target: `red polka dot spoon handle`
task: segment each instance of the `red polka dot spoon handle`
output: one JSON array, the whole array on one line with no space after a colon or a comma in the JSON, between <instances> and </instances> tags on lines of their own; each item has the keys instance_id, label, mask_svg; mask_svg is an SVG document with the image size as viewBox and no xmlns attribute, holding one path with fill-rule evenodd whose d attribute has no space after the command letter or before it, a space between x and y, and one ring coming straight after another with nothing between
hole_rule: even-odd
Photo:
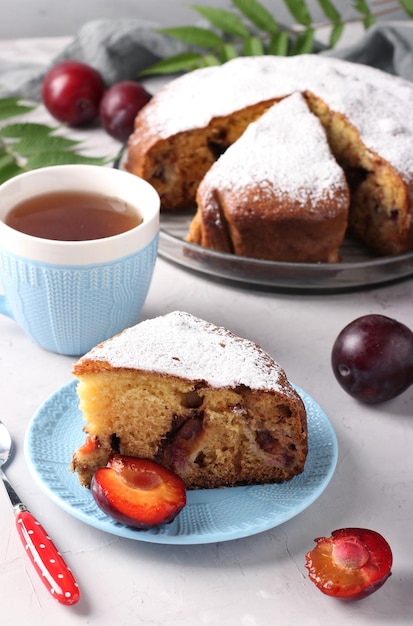
<instances>
[{"instance_id":1,"label":"red polka dot spoon handle","mask_svg":"<svg viewBox=\"0 0 413 626\"><path fill-rule=\"evenodd\" d=\"M69 567L44 529L21 501L1 468L4 463L8 460L12 445L11 437L3 423L0 420L0 474L13 507L16 517L16 525L19 535L28 554L36 570L50 593L61 603L67 605L72 605L77 603L80 597L79 587Z\"/></svg>"},{"instance_id":2,"label":"red polka dot spoon handle","mask_svg":"<svg viewBox=\"0 0 413 626\"><path fill-rule=\"evenodd\" d=\"M79 600L80 596L79 588L70 569L52 541L44 529L35 518L28 510L23 510L16 514L16 526L24 546L37 572L52 595L61 603L67 605L73 605Z\"/></svg>"}]
</instances>

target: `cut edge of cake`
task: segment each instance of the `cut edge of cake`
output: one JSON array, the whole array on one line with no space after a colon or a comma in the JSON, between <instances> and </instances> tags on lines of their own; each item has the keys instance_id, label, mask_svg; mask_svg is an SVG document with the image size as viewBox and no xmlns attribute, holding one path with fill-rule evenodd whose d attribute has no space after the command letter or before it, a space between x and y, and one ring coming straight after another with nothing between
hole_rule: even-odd
<instances>
[{"instance_id":1,"label":"cut edge of cake","mask_svg":"<svg viewBox=\"0 0 413 626\"><path fill-rule=\"evenodd\" d=\"M189 489L196 489L280 482L291 479L303 471L308 450L308 439L306 411L302 399L288 380L283 369L255 343L238 337L229 331L184 312L176 311L169 314L144 321L96 347L75 364L73 371L78 380L79 406L85 421L86 442L74 453L71 469L77 473L81 484L88 486L95 470L105 465L112 454L122 454L155 460L180 475Z\"/></svg>"}]
</instances>

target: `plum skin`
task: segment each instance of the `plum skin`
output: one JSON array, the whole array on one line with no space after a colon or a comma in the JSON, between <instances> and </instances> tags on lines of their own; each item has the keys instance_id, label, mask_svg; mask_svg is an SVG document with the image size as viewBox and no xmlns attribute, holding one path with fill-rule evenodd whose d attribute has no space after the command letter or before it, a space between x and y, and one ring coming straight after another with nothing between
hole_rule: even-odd
<instances>
[{"instance_id":1,"label":"plum skin","mask_svg":"<svg viewBox=\"0 0 413 626\"><path fill-rule=\"evenodd\" d=\"M330 537L320 537L315 540L317 546L307 553L305 566L308 570L310 579L323 594L342 600L353 601L362 599L377 591L385 583L392 573L393 555L389 544L378 532L361 528L343 528L332 532Z\"/></svg>"},{"instance_id":2,"label":"plum skin","mask_svg":"<svg viewBox=\"0 0 413 626\"><path fill-rule=\"evenodd\" d=\"M349 324L340 332L332 347L331 361L334 374L338 382L347 393L363 403L370 404L377 404L391 399L397 396L407 389L413 382L413 334L408 327L394 319L378 314L361 316Z\"/></svg>"},{"instance_id":3,"label":"plum skin","mask_svg":"<svg viewBox=\"0 0 413 626\"><path fill-rule=\"evenodd\" d=\"M91 485L91 491L96 504L108 515L117 521L133 528L144 530L163 524L171 523L186 504L186 488L182 479L166 468L153 461L117 454L109 460L107 466L99 469L93 475Z\"/></svg>"},{"instance_id":4,"label":"plum skin","mask_svg":"<svg viewBox=\"0 0 413 626\"><path fill-rule=\"evenodd\" d=\"M105 90L105 85L102 77L99 72L87 64L75 61L64 61L54 66L46 75L42 84L42 100L46 108L53 117L61 122L66 123L70 126L80 126L88 124L97 117L100 103Z\"/></svg>"},{"instance_id":5,"label":"plum skin","mask_svg":"<svg viewBox=\"0 0 413 626\"><path fill-rule=\"evenodd\" d=\"M109 135L122 142L125 142L133 132L135 118L138 113L150 100L152 96L141 84L133 81L125 80L115 84L107 90L103 96L99 106L99 117L103 128Z\"/></svg>"}]
</instances>

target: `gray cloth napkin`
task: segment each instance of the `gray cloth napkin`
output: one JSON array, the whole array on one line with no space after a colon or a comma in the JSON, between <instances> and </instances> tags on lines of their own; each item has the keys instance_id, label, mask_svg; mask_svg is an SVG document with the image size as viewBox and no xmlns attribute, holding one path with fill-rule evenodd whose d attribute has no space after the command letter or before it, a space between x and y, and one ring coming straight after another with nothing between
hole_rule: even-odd
<instances>
[{"instance_id":1,"label":"gray cloth napkin","mask_svg":"<svg viewBox=\"0 0 413 626\"><path fill-rule=\"evenodd\" d=\"M356 44L345 48L322 52L323 55L338 57L349 61L366 64L413 81L413 21L405 21L403 22L391 22L373 26L366 33Z\"/></svg>"},{"instance_id":2,"label":"gray cloth napkin","mask_svg":"<svg viewBox=\"0 0 413 626\"><path fill-rule=\"evenodd\" d=\"M158 60L181 52L184 48L180 43L157 32L159 24L133 19L106 20L102 19L86 23L68 45L48 66L29 63L14 63L0 59L0 95L21 96L40 101L41 83L48 69L62 60L75 60L85 62L100 71L108 87L119 80L136 79L140 71L148 67Z\"/></svg>"},{"instance_id":3,"label":"gray cloth napkin","mask_svg":"<svg viewBox=\"0 0 413 626\"><path fill-rule=\"evenodd\" d=\"M99 70L108 86L120 80L129 79L137 79L139 72L153 64L157 60L168 57L185 49L182 44L156 31L159 25L134 19L120 19L116 20L98 20L86 23L80 30L68 46L52 61L51 66L62 60L72 59L85 62ZM356 44L343 49L325 50L319 53L370 65L413 81L413 21L402 21L377 24L369 29ZM41 84L45 74L49 68L43 65L14 63L0 59L0 87L1 95L23 96L39 101Z\"/></svg>"}]
</instances>

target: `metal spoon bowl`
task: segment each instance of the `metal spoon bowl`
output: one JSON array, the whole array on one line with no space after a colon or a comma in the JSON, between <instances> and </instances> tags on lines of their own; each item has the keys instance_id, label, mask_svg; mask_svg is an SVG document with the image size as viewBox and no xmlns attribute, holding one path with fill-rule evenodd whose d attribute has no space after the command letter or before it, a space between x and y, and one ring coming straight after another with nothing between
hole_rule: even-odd
<instances>
[{"instance_id":1,"label":"metal spoon bowl","mask_svg":"<svg viewBox=\"0 0 413 626\"><path fill-rule=\"evenodd\" d=\"M9 432L3 423L0 420L0 468L5 464L6 464L10 456L12 448L12 440Z\"/></svg>"}]
</instances>

